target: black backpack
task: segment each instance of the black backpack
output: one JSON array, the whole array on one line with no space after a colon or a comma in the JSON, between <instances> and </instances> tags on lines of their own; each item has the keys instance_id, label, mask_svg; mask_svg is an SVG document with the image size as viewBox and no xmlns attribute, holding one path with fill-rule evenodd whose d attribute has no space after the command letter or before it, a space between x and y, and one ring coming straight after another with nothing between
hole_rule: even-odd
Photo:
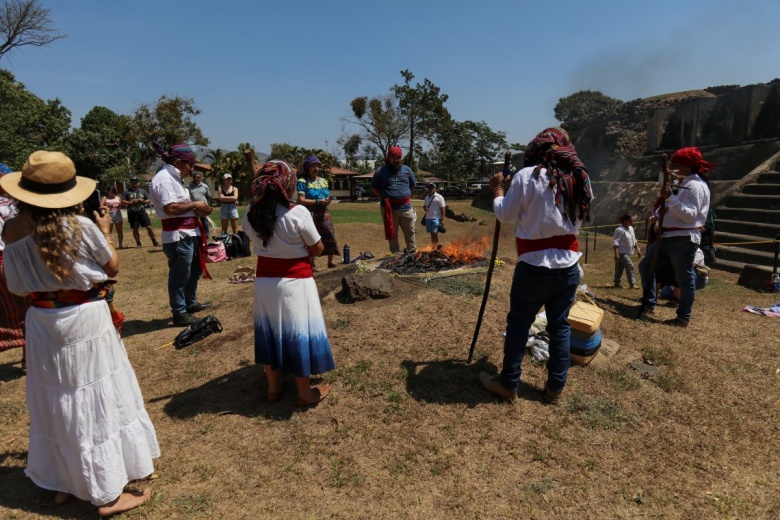
<instances>
[{"instance_id":1,"label":"black backpack","mask_svg":"<svg viewBox=\"0 0 780 520\"><path fill-rule=\"evenodd\" d=\"M251 246L251 242L249 236L243 230L239 230L237 234L232 236L234 236L234 242L237 236L240 240L239 257L247 257L252 255Z\"/></svg>"},{"instance_id":2,"label":"black backpack","mask_svg":"<svg viewBox=\"0 0 780 520\"><path fill-rule=\"evenodd\" d=\"M223 233L217 238L224 243L226 254L229 259L236 258L246 257L251 255L251 246L249 237L244 231L240 231L236 234L230 233Z\"/></svg>"}]
</instances>

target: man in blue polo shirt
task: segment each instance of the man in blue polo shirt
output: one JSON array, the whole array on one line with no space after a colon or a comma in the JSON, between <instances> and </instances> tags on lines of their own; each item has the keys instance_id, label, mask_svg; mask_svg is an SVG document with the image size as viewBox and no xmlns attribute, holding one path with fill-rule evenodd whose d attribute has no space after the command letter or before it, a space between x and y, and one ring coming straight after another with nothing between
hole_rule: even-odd
<instances>
[{"instance_id":1,"label":"man in blue polo shirt","mask_svg":"<svg viewBox=\"0 0 780 520\"><path fill-rule=\"evenodd\" d=\"M385 229L385 235L392 253L399 252L398 229L400 225L404 235L407 252L412 253L417 252L415 243L416 237L415 227L416 215L411 204L411 197L416 181L413 171L409 167L402 164L402 150L398 147L391 147L388 151L386 158L386 164L377 169L371 181L371 190L380 200L380 207Z\"/></svg>"}]
</instances>

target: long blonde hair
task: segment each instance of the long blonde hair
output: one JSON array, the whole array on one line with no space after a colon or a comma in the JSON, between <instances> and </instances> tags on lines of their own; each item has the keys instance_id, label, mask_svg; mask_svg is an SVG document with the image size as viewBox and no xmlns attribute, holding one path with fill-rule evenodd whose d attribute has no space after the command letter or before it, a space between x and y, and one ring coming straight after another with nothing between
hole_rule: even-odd
<instances>
[{"instance_id":1,"label":"long blonde hair","mask_svg":"<svg viewBox=\"0 0 780 520\"><path fill-rule=\"evenodd\" d=\"M41 256L50 272L57 280L61 282L70 276L82 239L82 229L77 217L79 210L77 206L59 209L42 208L19 202L19 208L20 212L24 211L30 216L34 224L33 239Z\"/></svg>"}]
</instances>

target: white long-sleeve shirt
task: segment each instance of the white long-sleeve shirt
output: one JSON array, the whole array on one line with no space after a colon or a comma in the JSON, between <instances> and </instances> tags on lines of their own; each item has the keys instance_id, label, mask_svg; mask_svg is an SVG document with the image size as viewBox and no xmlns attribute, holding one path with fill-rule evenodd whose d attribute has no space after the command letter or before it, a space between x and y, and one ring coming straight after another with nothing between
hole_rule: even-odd
<instances>
[{"instance_id":1,"label":"white long-sleeve shirt","mask_svg":"<svg viewBox=\"0 0 780 520\"><path fill-rule=\"evenodd\" d=\"M563 235L577 235L581 223L578 219L574 225L569 218L564 218L560 210L555 204L555 189L551 189L546 169L542 169L538 178L533 175L534 167L528 167L516 172L504 197L497 197L492 201L496 218L503 223L515 222L515 236L522 239L536 240ZM546 249L524 253L518 256L517 260L536 266L557 269L573 266L579 260L581 252L559 249Z\"/></svg>"},{"instance_id":2,"label":"white long-sleeve shirt","mask_svg":"<svg viewBox=\"0 0 780 520\"><path fill-rule=\"evenodd\" d=\"M663 224L664 228L685 228L675 231L662 232L664 237L684 236L689 237L692 242L699 244L701 240L700 227L704 226L708 214L710 202L710 192L704 181L696 173L684 178L680 185L689 189L679 189L677 195L672 194L666 201L667 210L665 215Z\"/></svg>"},{"instance_id":3,"label":"white long-sleeve shirt","mask_svg":"<svg viewBox=\"0 0 780 520\"><path fill-rule=\"evenodd\" d=\"M618 253L631 255L637 246L637 242L633 227L620 225L616 229L613 235L612 245L618 248Z\"/></svg>"},{"instance_id":4,"label":"white long-sleeve shirt","mask_svg":"<svg viewBox=\"0 0 780 520\"><path fill-rule=\"evenodd\" d=\"M191 209L179 215L168 215L163 208L172 203L191 203L190 192L184 187L180 171L172 165L166 163L161 170L156 173L150 184L150 197L156 213L160 219L195 216L195 212ZM163 243L177 242L189 236L200 236L200 229L180 229L161 232L161 239Z\"/></svg>"}]
</instances>

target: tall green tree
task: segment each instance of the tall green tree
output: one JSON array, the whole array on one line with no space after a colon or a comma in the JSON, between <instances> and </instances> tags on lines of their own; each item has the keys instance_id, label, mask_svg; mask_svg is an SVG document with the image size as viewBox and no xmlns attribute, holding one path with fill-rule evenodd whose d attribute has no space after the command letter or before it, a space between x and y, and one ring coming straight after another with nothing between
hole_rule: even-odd
<instances>
[{"instance_id":1,"label":"tall green tree","mask_svg":"<svg viewBox=\"0 0 780 520\"><path fill-rule=\"evenodd\" d=\"M125 115L119 115L105 107L96 106L82 118L80 127L73 130L67 139L66 146L67 152L75 164L80 175L104 181L125 179L133 172L127 168L132 162L132 155L138 153L138 148L126 140L123 130L127 125L129 117Z\"/></svg>"},{"instance_id":2,"label":"tall green tree","mask_svg":"<svg viewBox=\"0 0 780 520\"><path fill-rule=\"evenodd\" d=\"M396 146L409 135L408 121L405 117L397 99L393 93L370 98L364 96L355 98L349 103L353 117L343 118L344 122L357 126L361 130L356 134L363 140L372 143L381 151L383 158L391 146Z\"/></svg>"},{"instance_id":3,"label":"tall green tree","mask_svg":"<svg viewBox=\"0 0 780 520\"><path fill-rule=\"evenodd\" d=\"M412 86L413 75L408 69L400 71L405 83L394 85L391 89L397 100L400 114L405 118L409 143L408 152L404 163L416 170L415 152L421 149L420 141L425 138L429 138L444 124L452 118L444 105L448 99L448 95L442 94L440 88L425 78L422 84L418 83Z\"/></svg>"},{"instance_id":4,"label":"tall green tree","mask_svg":"<svg viewBox=\"0 0 780 520\"><path fill-rule=\"evenodd\" d=\"M71 112L61 104L59 99L45 101L27 90L22 82L17 82L10 72L0 69L0 140L0 161L14 168L21 168L31 153L40 149L63 150L64 141L70 126Z\"/></svg>"},{"instance_id":5,"label":"tall green tree","mask_svg":"<svg viewBox=\"0 0 780 520\"><path fill-rule=\"evenodd\" d=\"M138 145L140 151L138 169L144 172L158 157L152 143L156 143L165 148L177 143L186 142L194 146L208 147L209 140L195 122L194 118L202 112L196 107L194 99L163 95L156 102L141 105L134 112L128 121L127 138Z\"/></svg>"},{"instance_id":6,"label":"tall green tree","mask_svg":"<svg viewBox=\"0 0 780 520\"><path fill-rule=\"evenodd\" d=\"M329 178L330 168L338 163L337 158L330 153L321 149L310 149L291 145L287 143L273 143L271 146L271 155L272 159L280 159L286 161L295 168L299 174L302 172L303 164L306 158L311 155L315 156L322 162L322 169L321 174Z\"/></svg>"},{"instance_id":7,"label":"tall green tree","mask_svg":"<svg viewBox=\"0 0 780 520\"><path fill-rule=\"evenodd\" d=\"M362 140L361 136L356 134L349 136L343 136L339 138L338 142L345 154L347 168L352 168L356 167L356 159Z\"/></svg>"},{"instance_id":8,"label":"tall green tree","mask_svg":"<svg viewBox=\"0 0 780 520\"><path fill-rule=\"evenodd\" d=\"M465 181L478 174L492 174L492 165L501 155L507 146L506 132L494 131L484 122L476 122L467 120L462 122L452 121L443 126L432 140L433 146L422 155L421 162L422 168L433 173L438 177L445 178L451 181Z\"/></svg>"},{"instance_id":9,"label":"tall green tree","mask_svg":"<svg viewBox=\"0 0 780 520\"><path fill-rule=\"evenodd\" d=\"M616 115L625 103L621 100L607 96L599 91L584 90L559 99L554 109L555 118L561 122L564 127L570 130L580 128L596 120Z\"/></svg>"},{"instance_id":10,"label":"tall green tree","mask_svg":"<svg viewBox=\"0 0 780 520\"><path fill-rule=\"evenodd\" d=\"M41 6L38 0L3 0L0 4L0 59L9 52L19 47L28 46L45 46L59 39L67 36L59 33L50 18L50 10Z\"/></svg>"}]
</instances>

